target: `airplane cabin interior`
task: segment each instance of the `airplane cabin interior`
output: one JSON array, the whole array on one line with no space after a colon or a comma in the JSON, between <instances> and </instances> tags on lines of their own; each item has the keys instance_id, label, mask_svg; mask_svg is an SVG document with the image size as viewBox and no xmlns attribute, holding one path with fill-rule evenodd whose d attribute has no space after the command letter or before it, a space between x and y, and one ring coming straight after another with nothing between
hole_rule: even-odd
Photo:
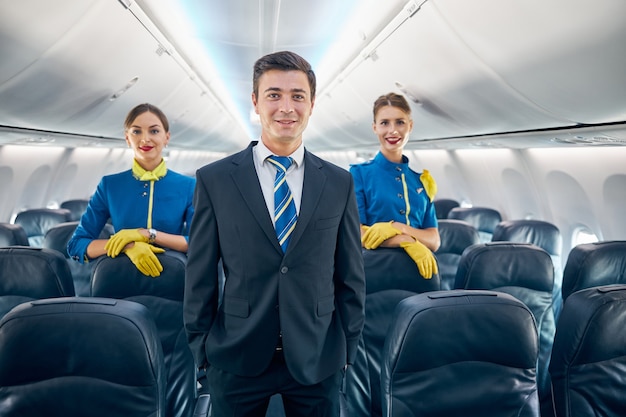
<instances>
[{"instance_id":1,"label":"airplane cabin interior","mask_svg":"<svg viewBox=\"0 0 626 417\"><path fill-rule=\"evenodd\" d=\"M345 169L374 158L380 145L372 127L372 106L377 97L390 91L406 97L414 126L403 152L414 172L430 171L438 186L434 204L442 245L434 252L439 272L426 281L402 250L363 250L366 283L364 328L356 361L345 371L341 417L507 415L554 417L626 414L624 359L626 349L626 217L626 3L622 0L573 1L421 0L233 0L0 0L0 417L42 413L62 416L129 414L169 417L211 416L210 396L197 378L182 322L186 255L166 258L167 274L147 282L126 257L83 264L70 259L66 247L102 177L129 169L134 153L126 142L123 122L129 110L141 102L157 105L169 118L171 138L163 154L168 168L193 178L199 168L240 151L259 138L262 126L251 99L253 63L267 53L290 50L310 61L317 78L317 93L303 140L306 150ZM285 416L279 397L272 397L267 416ZM116 231L107 223L100 236L106 239Z\"/></svg>"}]
</instances>

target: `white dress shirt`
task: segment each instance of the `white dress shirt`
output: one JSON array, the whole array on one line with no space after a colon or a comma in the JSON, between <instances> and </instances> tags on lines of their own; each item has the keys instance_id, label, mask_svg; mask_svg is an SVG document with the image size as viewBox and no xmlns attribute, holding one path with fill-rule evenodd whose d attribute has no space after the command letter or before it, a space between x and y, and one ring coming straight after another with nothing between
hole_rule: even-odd
<instances>
[{"instance_id":1,"label":"white dress shirt","mask_svg":"<svg viewBox=\"0 0 626 417\"><path fill-rule=\"evenodd\" d=\"M255 167L264 197L268 211L274 224L273 212L274 214L274 184L277 168L270 162L266 161L267 157L274 155L263 143L260 139L256 146L253 147L253 158ZM304 147L302 143L290 156L294 161L286 173L286 180L292 194L295 204L297 213L299 214L302 194L304 174Z\"/></svg>"}]
</instances>

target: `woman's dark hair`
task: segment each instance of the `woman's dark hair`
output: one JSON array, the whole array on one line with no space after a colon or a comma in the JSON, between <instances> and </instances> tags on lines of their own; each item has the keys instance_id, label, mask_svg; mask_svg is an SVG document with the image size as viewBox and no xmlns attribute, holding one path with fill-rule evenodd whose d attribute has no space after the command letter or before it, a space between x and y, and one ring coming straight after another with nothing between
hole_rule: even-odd
<instances>
[{"instance_id":1,"label":"woman's dark hair","mask_svg":"<svg viewBox=\"0 0 626 417\"><path fill-rule=\"evenodd\" d=\"M169 132L169 123L167 118L163 112L157 107L151 104L147 103L143 103L136 106L128 113L124 122L124 129L125 131L129 129L136 118L140 115L146 112L150 112L157 116L161 122L165 131L165 132Z\"/></svg>"},{"instance_id":2,"label":"woman's dark hair","mask_svg":"<svg viewBox=\"0 0 626 417\"><path fill-rule=\"evenodd\" d=\"M411 109L409 104L405 97L399 94L397 94L392 92L381 96L375 101L373 109L373 113L374 121L376 120L376 114L382 107L389 106L400 108L403 111L410 116L411 114Z\"/></svg>"},{"instance_id":3,"label":"woman's dark hair","mask_svg":"<svg viewBox=\"0 0 626 417\"><path fill-rule=\"evenodd\" d=\"M304 72L307 76L311 92L311 100L315 99L316 89L316 77L310 64L303 58L297 54L289 51L282 51L266 55L260 58L255 62L253 70L253 93L258 98L258 90L259 78L266 72L273 69L284 71L296 70Z\"/></svg>"}]
</instances>

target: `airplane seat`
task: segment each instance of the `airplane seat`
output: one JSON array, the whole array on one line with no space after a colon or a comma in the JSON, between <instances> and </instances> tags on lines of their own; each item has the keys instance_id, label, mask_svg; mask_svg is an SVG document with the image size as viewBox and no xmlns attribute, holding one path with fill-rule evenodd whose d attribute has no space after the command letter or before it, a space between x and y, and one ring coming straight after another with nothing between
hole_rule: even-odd
<instances>
[{"instance_id":1,"label":"airplane seat","mask_svg":"<svg viewBox=\"0 0 626 417\"><path fill-rule=\"evenodd\" d=\"M22 226L27 235L30 246L37 247L42 247L43 238L47 230L53 226L60 223L71 221L72 216L70 211L66 209L59 209L39 208L37 209L29 209L18 213L14 221L14 223Z\"/></svg>"},{"instance_id":2,"label":"airplane seat","mask_svg":"<svg viewBox=\"0 0 626 417\"><path fill-rule=\"evenodd\" d=\"M74 282L75 291L77 296L90 296L90 290L91 270L94 262L82 263L77 262L71 259L67 251L67 244L72 236L79 222L77 221L71 221L57 224L51 227L44 236L42 247L55 250L63 254L71 271Z\"/></svg>"},{"instance_id":3,"label":"airplane seat","mask_svg":"<svg viewBox=\"0 0 626 417\"><path fill-rule=\"evenodd\" d=\"M431 279L426 279L422 277L415 263L406 253L402 248L386 248L380 247L373 250L362 249L365 275L367 286L367 294L371 294L389 289L402 289L419 293L440 290L440 278L438 274L434 274Z\"/></svg>"},{"instance_id":4,"label":"airplane seat","mask_svg":"<svg viewBox=\"0 0 626 417\"><path fill-rule=\"evenodd\" d=\"M456 289L497 291L510 294L521 301L530 309L536 321L539 339L539 351L537 361L537 379L539 399L544 417L551 415L552 403L548 368L556 324L552 303L552 293L554 277L554 269L550 255L543 249L533 244L513 242L491 242L470 246L463 254L459 265L455 283Z\"/></svg>"},{"instance_id":5,"label":"airplane seat","mask_svg":"<svg viewBox=\"0 0 626 417\"><path fill-rule=\"evenodd\" d=\"M28 238L25 231L21 225L17 224L6 223L0 222L0 247L17 246L29 246Z\"/></svg>"},{"instance_id":6,"label":"airplane seat","mask_svg":"<svg viewBox=\"0 0 626 417\"><path fill-rule=\"evenodd\" d=\"M551 256L555 271L554 277L553 300L553 307L557 320L562 306L562 301L561 290L563 277L562 260L562 239L560 231L554 224L545 221L520 219L522 220L510 220L500 222L496 227L493 234L492 241L506 241L526 243L531 243L536 245L548 252Z\"/></svg>"},{"instance_id":7,"label":"airplane seat","mask_svg":"<svg viewBox=\"0 0 626 417\"><path fill-rule=\"evenodd\" d=\"M75 295L71 273L63 256L55 251L47 249L24 246L14 246L10 247L0 248L0 318L14 307L24 302L40 299L60 297L70 297Z\"/></svg>"},{"instance_id":8,"label":"airplane seat","mask_svg":"<svg viewBox=\"0 0 626 417\"><path fill-rule=\"evenodd\" d=\"M70 200L66 200L60 204L60 208L69 210L71 214L71 221L76 221L80 220L81 216L85 212L88 205L89 201L88 199L74 199Z\"/></svg>"},{"instance_id":9,"label":"airplane seat","mask_svg":"<svg viewBox=\"0 0 626 417\"><path fill-rule=\"evenodd\" d=\"M506 416L539 417L536 375L536 365L538 350L537 330L532 313L525 304L509 294L493 291L467 290L452 290L419 294L401 300L395 309L384 347L381 383L383 394L383 416L388 417L435 416L455 417L476 416L487 417Z\"/></svg>"},{"instance_id":10,"label":"airplane seat","mask_svg":"<svg viewBox=\"0 0 626 417\"><path fill-rule=\"evenodd\" d=\"M563 274L562 297L564 302L571 294L582 289L613 284L626 284L626 241L616 241L606 241L577 245L569 253Z\"/></svg>"},{"instance_id":11,"label":"airplane seat","mask_svg":"<svg viewBox=\"0 0 626 417\"><path fill-rule=\"evenodd\" d=\"M454 288L456 273L463 251L468 247L480 243L480 238L476 229L470 224L464 221L449 219L441 219L438 226L441 243L439 248L435 253L438 262L441 285L441 290L449 290Z\"/></svg>"},{"instance_id":12,"label":"airplane seat","mask_svg":"<svg viewBox=\"0 0 626 417\"><path fill-rule=\"evenodd\" d=\"M0 325L0 412L3 417L48 416L81 417L87 415L94 417L127 416L164 417L164 394L163 357L155 326L150 314L144 306L130 301L92 298L70 297L23 302L2 318Z\"/></svg>"},{"instance_id":13,"label":"airplane seat","mask_svg":"<svg viewBox=\"0 0 626 417\"><path fill-rule=\"evenodd\" d=\"M452 209L460 206L460 203L458 201L451 199L446 199L442 198L433 200L433 205L434 203L437 219L447 219L449 213Z\"/></svg>"},{"instance_id":14,"label":"airplane seat","mask_svg":"<svg viewBox=\"0 0 626 417\"><path fill-rule=\"evenodd\" d=\"M144 275L135 267L127 256L122 255L115 258L103 257L98 259L92 269L91 286L91 296L127 300L140 303L147 307L155 321L162 347L164 360L166 411L164 415L168 417L191 417L194 410L197 395L196 380L196 368L193 356L187 342L183 321L183 301L186 258L184 254L168 250L165 254L156 254L163 267L161 275L155 278Z\"/></svg>"},{"instance_id":15,"label":"airplane seat","mask_svg":"<svg viewBox=\"0 0 626 417\"><path fill-rule=\"evenodd\" d=\"M441 285L439 275L435 274L431 279L424 279L420 274L415 264L401 248L378 248L374 250L363 250L366 282L365 323L355 363L347 369L345 382L346 416L353 417L374 417L382 415L382 403L380 387L380 374L383 357L382 351L387 331L391 324L393 310L400 300L419 293L438 291Z\"/></svg>"},{"instance_id":16,"label":"airplane seat","mask_svg":"<svg viewBox=\"0 0 626 417\"><path fill-rule=\"evenodd\" d=\"M494 229L502 220L501 215L498 210L486 207L458 207L450 210L448 217L450 219L463 220L473 225L477 229L482 243L491 241Z\"/></svg>"},{"instance_id":17,"label":"airplane seat","mask_svg":"<svg viewBox=\"0 0 626 417\"><path fill-rule=\"evenodd\" d=\"M549 369L552 381L556 417L617 416L626 415L626 401L624 395L626 391L626 380L623 373L626 368L626 333L623 328L626 317L626 285L614 284L583 289L573 293L565 300L562 312L558 322Z\"/></svg>"}]
</instances>

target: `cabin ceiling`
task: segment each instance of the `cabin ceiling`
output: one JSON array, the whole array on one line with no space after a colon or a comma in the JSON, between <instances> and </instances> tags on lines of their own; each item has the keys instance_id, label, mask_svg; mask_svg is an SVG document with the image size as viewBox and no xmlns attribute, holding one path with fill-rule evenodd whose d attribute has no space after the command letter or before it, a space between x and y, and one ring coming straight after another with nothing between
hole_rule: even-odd
<instances>
[{"instance_id":1,"label":"cabin ceiling","mask_svg":"<svg viewBox=\"0 0 626 417\"><path fill-rule=\"evenodd\" d=\"M269 52L290 49L310 60L318 76L318 96L304 142L313 151L373 150L378 144L371 130L371 105L377 96L394 90L410 97L415 122L409 148L512 147L626 145L626 3L622 0L527 0L522 2L443 0L317 0L178 0L0 0L0 145L10 143L73 146L124 146L122 124L127 111L139 102L150 102L164 109L172 124L172 148L232 153L258 137L260 131L250 101L252 65L257 58Z\"/></svg>"}]
</instances>

